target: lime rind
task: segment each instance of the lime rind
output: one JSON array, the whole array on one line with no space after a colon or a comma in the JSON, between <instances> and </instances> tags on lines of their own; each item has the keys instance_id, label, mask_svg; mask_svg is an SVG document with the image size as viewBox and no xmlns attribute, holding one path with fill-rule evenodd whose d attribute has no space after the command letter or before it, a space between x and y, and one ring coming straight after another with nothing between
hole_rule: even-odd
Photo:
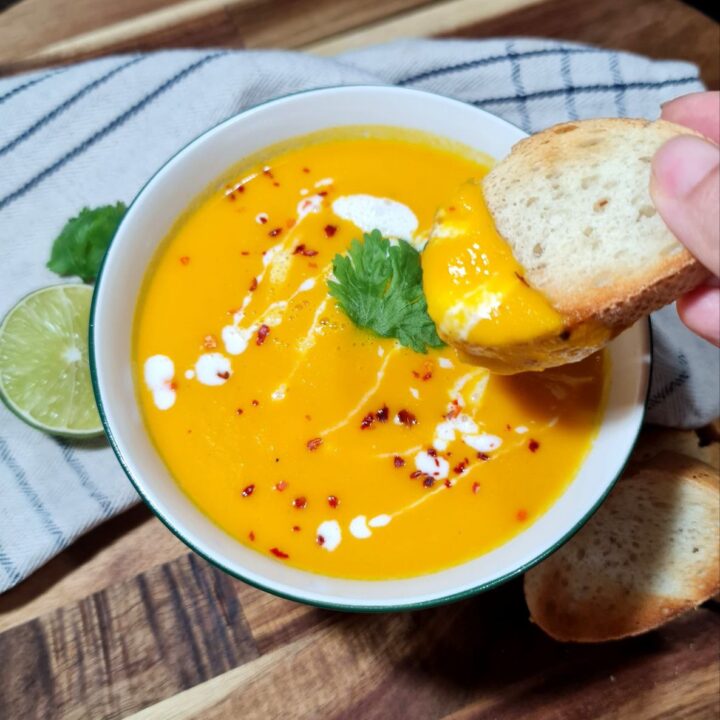
<instances>
[{"instance_id":1,"label":"lime rind","mask_svg":"<svg viewBox=\"0 0 720 720\"><path fill-rule=\"evenodd\" d=\"M78 283L49 286L33 292L21 299L8 313L0 325L0 398L15 415L28 424L49 434L78 439L94 437L103 432L92 389L89 369L87 340L92 287Z\"/></svg>"}]
</instances>

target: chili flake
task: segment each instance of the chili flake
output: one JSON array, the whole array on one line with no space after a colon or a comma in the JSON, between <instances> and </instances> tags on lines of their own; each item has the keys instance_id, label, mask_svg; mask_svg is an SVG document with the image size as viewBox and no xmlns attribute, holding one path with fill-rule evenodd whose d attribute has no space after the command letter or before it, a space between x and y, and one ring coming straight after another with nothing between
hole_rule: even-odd
<instances>
[{"instance_id":1,"label":"chili flake","mask_svg":"<svg viewBox=\"0 0 720 720\"><path fill-rule=\"evenodd\" d=\"M258 328L256 341L256 345L261 346L265 341L270 331L269 325L263 324Z\"/></svg>"},{"instance_id":2,"label":"chili flake","mask_svg":"<svg viewBox=\"0 0 720 720\"><path fill-rule=\"evenodd\" d=\"M405 459L398 455L396 455L393 459L393 463L395 468L400 468L404 467L405 463Z\"/></svg>"},{"instance_id":3,"label":"chili flake","mask_svg":"<svg viewBox=\"0 0 720 720\"><path fill-rule=\"evenodd\" d=\"M190 257L188 256L183 256L179 258L181 265L185 265L189 264L190 260Z\"/></svg>"},{"instance_id":4,"label":"chili flake","mask_svg":"<svg viewBox=\"0 0 720 720\"><path fill-rule=\"evenodd\" d=\"M252 495L255 489L255 484L251 484L244 488L242 492L242 496L244 497L248 497Z\"/></svg>"},{"instance_id":5,"label":"chili flake","mask_svg":"<svg viewBox=\"0 0 720 720\"><path fill-rule=\"evenodd\" d=\"M427 488L432 488L435 483L435 478L430 475L426 475L423 481L423 486Z\"/></svg>"},{"instance_id":6,"label":"chili flake","mask_svg":"<svg viewBox=\"0 0 720 720\"><path fill-rule=\"evenodd\" d=\"M325 537L319 534L318 534L316 538L316 541L318 545L322 547L323 546L325 542Z\"/></svg>"},{"instance_id":7,"label":"chili flake","mask_svg":"<svg viewBox=\"0 0 720 720\"><path fill-rule=\"evenodd\" d=\"M305 173L310 173L310 169L307 167L303 167L302 170Z\"/></svg>"},{"instance_id":8,"label":"chili flake","mask_svg":"<svg viewBox=\"0 0 720 720\"><path fill-rule=\"evenodd\" d=\"M300 496L295 498L292 502L292 506L297 509L305 509L307 505L307 500L305 496Z\"/></svg>"},{"instance_id":9,"label":"chili flake","mask_svg":"<svg viewBox=\"0 0 720 720\"><path fill-rule=\"evenodd\" d=\"M268 235L271 237L277 237L282 232L282 228L278 227L277 227L269 231Z\"/></svg>"},{"instance_id":10,"label":"chili flake","mask_svg":"<svg viewBox=\"0 0 720 720\"><path fill-rule=\"evenodd\" d=\"M243 412L244 412L242 408L237 408L236 411L235 411L238 416L243 414Z\"/></svg>"},{"instance_id":11,"label":"chili flake","mask_svg":"<svg viewBox=\"0 0 720 720\"><path fill-rule=\"evenodd\" d=\"M275 484L274 489L279 492L280 492L284 491L287 487L288 483L286 481L282 480Z\"/></svg>"},{"instance_id":12,"label":"chili flake","mask_svg":"<svg viewBox=\"0 0 720 720\"><path fill-rule=\"evenodd\" d=\"M449 479L445 479L444 482L445 487L450 488L454 487L453 486L453 482Z\"/></svg>"},{"instance_id":13,"label":"chili flake","mask_svg":"<svg viewBox=\"0 0 720 720\"><path fill-rule=\"evenodd\" d=\"M444 419L449 420L456 418L460 413L462 409L457 399L453 399L451 402L451 406L447 413L444 415Z\"/></svg>"},{"instance_id":14,"label":"chili flake","mask_svg":"<svg viewBox=\"0 0 720 720\"><path fill-rule=\"evenodd\" d=\"M217 348L217 340L214 335L208 333L203 339L203 344L202 342L204 348L210 350Z\"/></svg>"},{"instance_id":15,"label":"chili flake","mask_svg":"<svg viewBox=\"0 0 720 720\"><path fill-rule=\"evenodd\" d=\"M485 461L489 460L489 455L483 452L478 452L477 454L477 458L481 460Z\"/></svg>"},{"instance_id":16,"label":"chili flake","mask_svg":"<svg viewBox=\"0 0 720 720\"><path fill-rule=\"evenodd\" d=\"M459 475L464 473L469 464L469 459L465 458L453 468L453 472Z\"/></svg>"},{"instance_id":17,"label":"chili flake","mask_svg":"<svg viewBox=\"0 0 720 720\"><path fill-rule=\"evenodd\" d=\"M301 530L300 526L294 525L292 528L293 532L298 532Z\"/></svg>"},{"instance_id":18,"label":"chili flake","mask_svg":"<svg viewBox=\"0 0 720 720\"><path fill-rule=\"evenodd\" d=\"M540 443L536 440L535 439L531 439L528 444L528 448L531 452L535 453L539 448L540 447Z\"/></svg>"},{"instance_id":19,"label":"chili flake","mask_svg":"<svg viewBox=\"0 0 720 720\"><path fill-rule=\"evenodd\" d=\"M414 479L423 475L423 472L419 470L418 470L411 472L410 477L412 479Z\"/></svg>"},{"instance_id":20,"label":"chili flake","mask_svg":"<svg viewBox=\"0 0 720 720\"><path fill-rule=\"evenodd\" d=\"M527 519L528 515L527 511L525 509L521 509L516 513L516 517L519 522L523 522Z\"/></svg>"},{"instance_id":21,"label":"chili flake","mask_svg":"<svg viewBox=\"0 0 720 720\"><path fill-rule=\"evenodd\" d=\"M437 451L434 447L430 447L427 451L427 454L432 457L435 458L437 457Z\"/></svg>"},{"instance_id":22,"label":"chili flake","mask_svg":"<svg viewBox=\"0 0 720 720\"><path fill-rule=\"evenodd\" d=\"M329 238L333 237L336 234L337 230L337 226L336 226L329 224L324 227L324 231L325 235Z\"/></svg>"},{"instance_id":23,"label":"chili flake","mask_svg":"<svg viewBox=\"0 0 720 720\"><path fill-rule=\"evenodd\" d=\"M362 430L369 429L373 424L375 420L375 415L371 412L366 415L362 420L360 424L360 429Z\"/></svg>"},{"instance_id":24,"label":"chili flake","mask_svg":"<svg viewBox=\"0 0 720 720\"><path fill-rule=\"evenodd\" d=\"M258 286L258 282L257 277L253 277L249 286L249 290L250 292L254 292L257 288Z\"/></svg>"},{"instance_id":25,"label":"chili flake","mask_svg":"<svg viewBox=\"0 0 720 720\"><path fill-rule=\"evenodd\" d=\"M249 540L254 542L256 537L254 532L252 531L250 531L248 535Z\"/></svg>"},{"instance_id":26,"label":"chili flake","mask_svg":"<svg viewBox=\"0 0 720 720\"><path fill-rule=\"evenodd\" d=\"M256 407L259 405L259 401L255 399L254 398L251 402L252 405Z\"/></svg>"},{"instance_id":27,"label":"chili flake","mask_svg":"<svg viewBox=\"0 0 720 720\"><path fill-rule=\"evenodd\" d=\"M217 377L218 377L224 380L225 380L229 379L230 375L230 371L219 371L216 373Z\"/></svg>"},{"instance_id":28,"label":"chili flake","mask_svg":"<svg viewBox=\"0 0 720 720\"><path fill-rule=\"evenodd\" d=\"M477 494L478 493L480 489L480 485L478 482L474 482L472 486L472 490L473 494Z\"/></svg>"},{"instance_id":29,"label":"chili flake","mask_svg":"<svg viewBox=\"0 0 720 720\"><path fill-rule=\"evenodd\" d=\"M327 498L329 506L334 509L337 508L340 503L339 499L335 496L331 495Z\"/></svg>"},{"instance_id":30,"label":"chili flake","mask_svg":"<svg viewBox=\"0 0 720 720\"><path fill-rule=\"evenodd\" d=\"M317 450L323 442L322 438L317 437L311 439L307 441L306 446L308 450L313 451Z\"/></svg>"},{"instance_id":31,"label":"chili flake","mask_svg":"<svg viewBox=\"0 0 720 720\"><path fill-rule=\"evenodd\" d=\"M376 411L375 416L378 421L384 423L388 421L389 415L389 409L386 404L383 407Z\"/></svg>"},{"instance_id":32,"label":"chili flake","mask_svg":"<svg viewBox=\"0 0 720 720\"><path fill-rule=\"evenodd\" d=\"M414 426L417 422L417 419L415 415L409 411L402 408L397 414L397 418L400 423L408 427Z\"/></svg>"},{"instance_id":33,"label":"chili flake","mask_svg":"<svg viewBox=\"0 0 720 720\"><path fill-rule=\"evenodd\" d=\"M289 555L276 547L274 547L270 549L270 551L275 557L282 559L288 559Z\"/></svg>"},{"instance_id":34,"label":"chili flake","mask_svg":"<svg viewBox=\"0 0 720 720\"><path fill-rule=\"evenodd\" d=\"M298 254L302 255L306 257L312 257L317 255L319 251L307 248L305 244L300 244L293 249L293 255L298 255Z\"/></svg>"},{"instance_id":35,"label":"chili flake","mask_svg":"<svg viewBox=\"0 0 720 720\"><path fill-rule=\"evenodd\" d=\"M432 378L432 372L434 367L432 363L427 360L423 365L422 371L411 371L414 377L421 380L426 381Z\"/></svg>"}]
</instances>

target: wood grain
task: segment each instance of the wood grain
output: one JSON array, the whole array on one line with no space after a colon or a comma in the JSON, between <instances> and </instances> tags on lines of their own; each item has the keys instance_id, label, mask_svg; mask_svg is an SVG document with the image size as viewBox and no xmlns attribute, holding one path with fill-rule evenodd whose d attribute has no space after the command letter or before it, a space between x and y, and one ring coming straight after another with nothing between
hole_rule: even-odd
<instances>
[{"instance_id":1,"label":"wood grain","mask_svg":"<svg viewBox=\"0 0 720 720\"><path fill-rule=\"evenodd\" d=\"M162 0L132 0L126 3L113 3L115 11L103 13L104 4L91 0L26 0L2 14L0 27L0 75L39 66L74 61L111 53L174 47L203 46L244 47L297 47L405 10L426 5L434 0L340 0L186 0L182 1ZM38 32L28 32L28 28L37 28Z\"/></svg>"},{"instance_id":2,"label":"wood grain","mask_svg":"<svg viewBox=\"0 0 720 720\"><path fill-rule=\"evenodd\" d=\"M518 581L459 604L421 612L370 616L344 615L308 608L253 590L190 554L0 634L0 655L5 663L0 685L0 717L36 718L119 717L188 719L282 718L493 717L509 718L572 717L613 717L654 718L674 707L689 711L684 717L707 717L717 708L719 684L717 664L720 619L715 611L705 608L647 637L598 647L559 645L529 625ZM682 704L675 696L682 686Z\"/></svg>"},{"instance_id":3,"label":"wood grain","mask_svg":"<svg viewBox=\"0 0 720 720\"><path fill-rule=\"evenodd\" d=\"M510 11L536 4L543 0L447 0L427 7L407 12L393 18L375 23L363 28L303 46L305 50L322 55L331 55L366 46L403 38L442 34L453 35L468 25L481 23Z\"/></svg>"},{"instance_id":4,"label":"wood grain","mask_svg":"<svg viewBox=\"0 0 720 720\"><path fill-rule=\"evenodd\" d=\"M187 550L143 507L136 507L86 536L0 600L0 719L111 718L219 720L282 718L400 718L468 720L472 718L585 720L717 718L720 714L720 605L714 602L645 637L592 647L556 644L529 623L519 580L455 605L415 613L356 616L318 610L270 596L224 575ZM719 25L676 0L507 0L122 0L19 0L0 14L0 73L126 50L215 45L234 47L312 47L318 52L338 52L370 42L400 37L445 34L468 37L507 35L547 36L616 47L660 58L679 58L698 63L710 88L720 85ZM636 464L667 448L720 465L718 425L696 433L646 427L634 456Z\"/></svg>"},{"instance_id":5,"label":"wood grain","mask_svg":"<svg viewBox=\"0 0 720 720\"><path fill-rule=\"evenodd\" d=\"M702 78L710 89L718 89L720 85L720 26L696 9L675 0L605 0L601 2L588 2L584 0L551 0L478 23L470 23L452 35L473 38L505 36L539 36L589 43L604 47L626 50L660 59L680 59L695 63L700 67Z\"/></svg>"},{"instance_id":6,"label":"wood grain","mask_svg":"<svg viewBox=\"0 0 720 720\"><path fill-rule=\"evenodd\" d=\"M74 717L82 710L87 718L121 717L152 702L200 683L258 656L258 652L246 622L238 596L238 588L229 577L190 554L144 573L121 585L115 585L73 604L0 634L0 655L5 666L0 691L0 717L33 719Z\"/></svg>"},{"instance_id":7,"label":"wood grain","mask_svg":"<svg viewBox=\"0 0 720 720\"><path fill-rule=\"evenodd\" d=\"M0 596L0 632L62 606L73 603L110 585L123 582L153 567L187 554L188 549L154 517L146 506L138 505L88 533L19 585Z\"/></svg>"}]
</instances>

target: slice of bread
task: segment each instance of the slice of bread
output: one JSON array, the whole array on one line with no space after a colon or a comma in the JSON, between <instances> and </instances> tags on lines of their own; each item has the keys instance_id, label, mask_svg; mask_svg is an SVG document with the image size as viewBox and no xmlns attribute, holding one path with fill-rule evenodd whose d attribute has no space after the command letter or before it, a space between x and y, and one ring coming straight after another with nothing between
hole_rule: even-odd
<instances>
[{"instance_id":1,"label":"slice of bread","mask_svg":"<svg viewBox=\"0 0 720 720\"><path fill-rule=\"evenodd\" d=\"M571 332L583 323L599 324L609 329L610 338L699 284L709 273L673 236L656 211L649 194L652 155L666 140L681 134L696 134L692 130L664 121L626 119L596 119L559 124L515 144L510 155L498 163L482 182L484 195L499 232L524 268L527 282L545 294L553 306L567 318L567 331ZM547 360L537 351L545 367L582 359L606 342L591 333L578 343L561 343L555 338L547 341ZM465 351L482 359L484 349L463 347ZM502 349L492 348L488 355L497 358ZM517 347L508 350L517 357Z\"/></svg>"},{"instance_id":2,"label":"slice of bread","mask_svg":"<svg viewBox=\"0 0 720 720\"><path fill-rule=\"evenodd\" d=\"M622 479L592 519L562 548L526 574L524 580L525 597L532 619L549 635L561 641L598 642L640 634L654 628L709 599L720 590L720 500L717 471L704 463L676 453L664 452Z\"/></svg>"}]
</instances>

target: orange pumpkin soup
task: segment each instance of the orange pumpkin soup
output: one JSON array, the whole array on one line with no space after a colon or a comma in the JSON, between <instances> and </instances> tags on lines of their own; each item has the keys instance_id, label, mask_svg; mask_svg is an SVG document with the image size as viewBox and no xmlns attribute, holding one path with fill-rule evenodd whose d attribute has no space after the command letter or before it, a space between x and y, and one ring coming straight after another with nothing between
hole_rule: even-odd
<instances>
[{"instance_id":1,"label":"orange pumpkin soup","mask_svg":"<svg viewBox=\"0 0 720 720\"><path fill-rule=\"evenodd\" d=\"M362 579L402 578L437 571L481 555L518 534L548 509L575 475L597 431L604 394L604 357L600 353L578 364L537 374L502 377L463 362L451 348L430 349L425 355L354 326L327 291L334 255L346 252L352 239L377 228L385 236L423 248L436 211L470 177L480 177L488 170L483 158L429 136L397 135L378 127L298 140L294 148L270 151L206 194L182 217L155 257L137 307L134 352L138 391L147 429L173 477L201 511L240 542L283 563L325 575Z\"/></svg>"}]
</instances>

